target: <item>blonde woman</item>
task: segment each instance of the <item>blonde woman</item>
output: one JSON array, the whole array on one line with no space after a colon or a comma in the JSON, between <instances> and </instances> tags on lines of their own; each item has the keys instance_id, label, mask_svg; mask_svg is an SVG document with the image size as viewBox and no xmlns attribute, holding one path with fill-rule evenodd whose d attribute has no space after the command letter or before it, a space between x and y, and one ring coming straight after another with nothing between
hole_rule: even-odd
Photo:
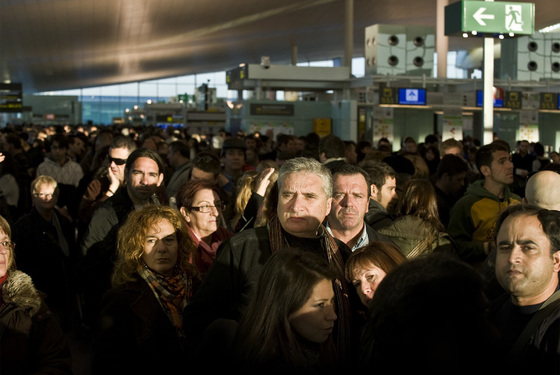
<instances>
[{"instance_id":1,"label":"blonde woman","mask_svg":"<svg viewBox=\"0 0 560 375\"><path fill-rule=\"evenodd\" d=\"M197 272L194 266L190 264L189 259L196 248L191 240L181 215L172 208L153 205L148 205L131 213L119 231L118 238L118 255L112 280L113 288L106 293L102 302L97 335L94 341L92 361L92 374L121 373L169 373L183 365L184 357L190 353L189 344L183 330L182 313L194 292L197 282Z\"/></svg>"}]
</instances>

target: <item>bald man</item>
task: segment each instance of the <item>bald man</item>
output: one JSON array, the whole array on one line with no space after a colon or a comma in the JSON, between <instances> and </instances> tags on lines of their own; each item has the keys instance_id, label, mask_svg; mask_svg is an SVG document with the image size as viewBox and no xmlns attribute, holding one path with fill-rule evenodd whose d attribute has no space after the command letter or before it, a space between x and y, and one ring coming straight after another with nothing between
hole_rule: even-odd
<instances>
[{"instance_id":1,"label":"bald man","mask_svg":"<svg viewBox=\"0 0 560 375\"><path fill-rule=\"evenodd\" d=\"M525 200L529 203L537 205L540 207L551 210L560 210L560 195L558 194L560 191L560 174L553 171L543 170L531 176L527 182L525 190Z\"/></svg>"}]
</instances>

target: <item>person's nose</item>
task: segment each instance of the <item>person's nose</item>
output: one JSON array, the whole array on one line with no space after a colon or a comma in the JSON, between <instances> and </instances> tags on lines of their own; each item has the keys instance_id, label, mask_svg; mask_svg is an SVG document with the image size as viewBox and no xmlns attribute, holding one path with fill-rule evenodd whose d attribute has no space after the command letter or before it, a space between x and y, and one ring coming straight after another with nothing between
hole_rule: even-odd
<instances>
[{"instance_id":1,"label":"person's nose","mask_svg":"<svg viewBox=\"0 0 560 375\"><path fill-rule=\"evenodd\" d=\"M514 246L509 256L509 263L514 264L519 264L521 261L523 253L521 249L518 245L514 245Z\"/></svg>"},{"instance_id":2,"label":"person's nose","mask_svg":"<svg viewBox=\"0 0 560 375\"><path fill-rule=\"evenodd\" d=\"M159 239L154 246L154 250L159 253L168 251L167 250L167 247L164 242L163 240Z\"/></svg>"},{"instance_id":3,"label":"person's nose","mask_svg":"<svg viewBox=\"0 0 560 375\"><path fill-rule=\"evenodd\" d=\"M326 307L325 314L325 319L329 321L333 321L337 320L337 315L335 309L335 305L333 302Z\"/></svg>"},{"instance_id":4,"label":"person's nose","mask_svg":"<svg viewBox=\"0 0 560 375\"><path fill-rule=\"evenodd\" d=\"M363 284L362 282L361 289L362 293L370 299L373 297L373 289L369 283L365 282Z\"/></svg>"},{"instance_id":5,"label":"person's nose","mask_svg":"<svg viewBox=\"0 0 560 375\"><path fill-rule=\"evenodd\" d=\"M340 205L344 207L354 207L355 205L354 199L352 198L350 194L345 194L341 201Z\"/></svg>"},{"instance_id":6,"label":"person's nose","mask_svg":"<svg viewBox=\"0 0 560 375\"><path fill-rule=\"evenodd\" d=\"M295 213L296 212L302 211L305 205L305 203L303 197L299 194L297 194L293 196L292 209Z\"/></svg>"}]
</instances>

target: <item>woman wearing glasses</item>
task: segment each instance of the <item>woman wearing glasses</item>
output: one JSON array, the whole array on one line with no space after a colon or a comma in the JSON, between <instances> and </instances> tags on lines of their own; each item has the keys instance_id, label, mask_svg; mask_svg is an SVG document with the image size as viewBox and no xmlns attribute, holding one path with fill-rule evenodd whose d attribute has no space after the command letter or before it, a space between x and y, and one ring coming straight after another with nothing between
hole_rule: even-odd
<instances>
[{"instance_id":1,"label":"woman wearing glasses","mask_svg":"<svg viewBox=\"0 0 560 375\"><path fill-rule=\"evenodd\" d=\"M180 211L188 226L190 235L197 246L197 250L192 261L196 266L201 274L205 275L215 259L217 248L223 241L231 236L232 232L227 230L223 222L223 217L222 213L225 207L220 195L220 190L216 185L204 180L191 180L184 184L179 191L177 195L177 204Z\"/></svg>"},{"instance_id":2,"label":"woman wearing glasses","mask_svg":"<svg viewBox=\"0 0 560 375\"><path fill-rule=\"evenodd\" d=\"M28 374L35 373L72 374L71 357L70 350L66 338L54 316L44 302L44 294L36 289L30 276L16 269L14 253L15 244L11 241L11 230L7 221L0 215L0 363L0 374Z\"/></svg>"}]
</instances>

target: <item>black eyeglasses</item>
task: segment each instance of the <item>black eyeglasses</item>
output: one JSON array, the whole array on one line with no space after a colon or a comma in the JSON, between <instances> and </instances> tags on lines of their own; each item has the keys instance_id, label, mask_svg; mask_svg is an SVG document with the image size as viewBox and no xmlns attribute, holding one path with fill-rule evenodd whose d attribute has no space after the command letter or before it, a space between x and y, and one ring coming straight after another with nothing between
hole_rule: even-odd
<instances>
[{"instance_id":1,"label":"black eyeglasses","mask_svg":"<svg viewBox=\"0 0 560 375\"><path fill-rule=\"evenodd\" d=\"M109 162L110 163L114 162L117 165L124 165L126 163L127 159L114 158L109 156L108 158Z\"/></svg>"},{"instance_id":2,"label":"black eyeglasses","mask_svg":"<svg viewBox=\"0 0 560 375\"><path fill-rule=\"evenodd\" d=\"M200 206L196 207L197 206L192 206L190 207L192 211L197 211L203 213L208 213L212 212L215 207L218 211L222 211L225 210L226 206L224 203L218 202L217 202L215 206L207 205Z\"/></svg>"}]
</instances>

